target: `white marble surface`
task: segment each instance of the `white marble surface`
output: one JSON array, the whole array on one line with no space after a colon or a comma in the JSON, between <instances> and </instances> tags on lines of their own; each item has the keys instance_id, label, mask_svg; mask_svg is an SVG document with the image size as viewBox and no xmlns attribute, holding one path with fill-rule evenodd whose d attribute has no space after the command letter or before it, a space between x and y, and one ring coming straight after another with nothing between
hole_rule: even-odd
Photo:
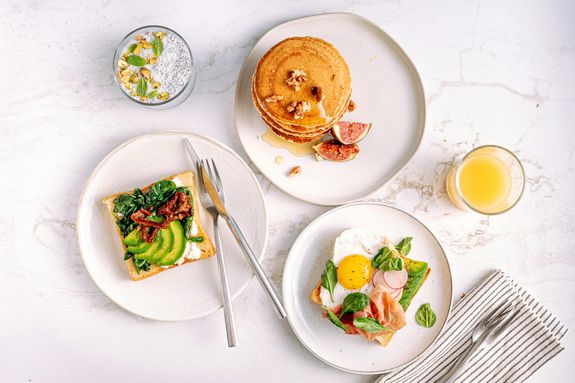
<instances>
[{"instance_id":1,"label":"white marble surface","mask_svg":"<svg viewBox=\"0 0 575 383\"><path fill-rule=\"evenodd\" d=\"M374 378L343 373L319 362L298 343L287 323L278 323L256 281L235 301L241 348L226 349L222 312L191 322L163 323L141 319L119 308L100 292L83 267L74 233L77 203L82 188L93 167L113 148L134 135L165 129L186 129L212 136L231 146L246 158L234 128L233 101L236 77L243 60L258 37L278 23L301 16L332 11L348 11L363 15L378 23L402 45L420 71L427 94L428 112L427 128L420 150L405 169L370 199L388 203L411 212L437 233L452 263L457 297L491 268L500 267L521 283L573 330L575 326L575 207L571 200L574 194L575 134L575 3L571 1L377 1L331 2L228 1L212 2L168 1L25 1L5 0L0 3L1 58L0 63L0 161L2 209L0 216L0 382L130 381L151 382L161 377L177 382L200 378L204 381L295 381L370 382ZM132 28L151 23L165 24L179 31L189 42L197 60L198 80L192 97L178 108L160 112L142 109L126 100L116 88L110 69L115 44ZM488 218L456 210L446 200L441 180L452 161L471 148L482 143L497 143L515 150L524 162L529 182L522 202L509 214ZM282 193L259 175L270 211L270 239L264 265L278 286L290 244L308 223L328 208L309 205ZM567 349L532 377L531 382L567 382L575 373L575 343L572 331L566 338Z\"/></svg>"}]
</instances>

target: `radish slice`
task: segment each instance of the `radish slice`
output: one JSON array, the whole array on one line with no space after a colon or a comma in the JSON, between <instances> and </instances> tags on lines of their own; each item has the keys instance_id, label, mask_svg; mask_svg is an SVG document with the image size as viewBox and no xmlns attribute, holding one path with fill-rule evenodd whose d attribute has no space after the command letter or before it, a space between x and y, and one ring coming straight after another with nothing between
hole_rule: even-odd
<instances>
[{"instance_id":1,"label":"radish slice","mask_svg":"<svg viewBox=\"0 0 575 383\"><path fill-rule=\"evenodd\" d=\"M383 273L382 271L378 269L373 275L372 278L372 284L374 287L378 284L382 284L384 283L383 278Z\"/></svg>"},{"instance_id":2,"label":"radish slice","mask_svg":"<svg viewBox=\"0 0 575 383\"><path fill-rule=\"evenodd\" d=\"M401 271L385 271L383 277L387 285L394 289L398 289L404 287L407 281L408 275L406 269L402 269Z\"/></svg>"}]
</instances>

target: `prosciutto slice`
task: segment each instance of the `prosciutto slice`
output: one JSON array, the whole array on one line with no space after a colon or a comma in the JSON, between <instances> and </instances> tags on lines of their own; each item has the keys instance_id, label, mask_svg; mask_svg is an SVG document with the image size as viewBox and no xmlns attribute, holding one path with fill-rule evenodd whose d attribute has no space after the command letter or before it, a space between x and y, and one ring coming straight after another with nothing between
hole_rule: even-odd
<instances>
[{"instance_id":1,"label":"prosciutto slice","mask_svg":"<svg viewBox=\"0 0 575 383\"><path fill-rule=\"evenodd\" d=\"M346 314L340 318L341 322L348 328L347 334L359 334L369 341L371 341L384 334L390 333L388 330L375 333L370 333L357 328L353 324L353 320L357 318L364 317L375 318L384 326L389 329L396 331L404 327L406 323L404 310L400 304L392 297L387 288L378 284L371 293L370 298L370 303L365 309L352 314ZM341 311L341 304L330 309L338 316Z\"/></svg>"}]
</instances>

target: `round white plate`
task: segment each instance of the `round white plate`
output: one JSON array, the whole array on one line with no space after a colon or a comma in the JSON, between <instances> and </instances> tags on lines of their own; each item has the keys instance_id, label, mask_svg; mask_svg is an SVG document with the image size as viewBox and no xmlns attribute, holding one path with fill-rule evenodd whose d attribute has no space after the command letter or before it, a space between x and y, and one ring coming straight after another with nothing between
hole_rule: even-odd
<instances>
[{"instance_id":1,"label":"round white plate","mask_svg":"<svg viewBox=\"0 0 575 383\"><path fill-rule=\"evenodd\" d=\"M77 230L80 249L84 262L93 280L110 299L127 310L150 319L173 321L202 317L222 307L221 291L215 256L160 273L144 280L135 282L130 280L123 258L122 247L113 222L102 202L106 196L145 186L167 176L179 173L190 169L182 138L188 138L200 156L212 157L218 166L226 193L226 204L246 236L256 255L261 259L267 240L267 213L262 191L254 175L242 159L226 146L208 137L182 132L162 132L137 137L124 143L111 152L97 167L89 178L81 198L77 222ZM226 224L220 226L230 285L234 297L240 294L254 275ZM213 233L211 219L207 219L205 211L201 208L200 213L203 224L212 239Z\"/></svg>"},{"instance_id":2,"label":"round white plate","mask_svg":"<svg viewBox=\"0 0 575 383\"><path fill-rule=\"evenodd\" d=\"M336 13L308 17L281 24L268 32L258 41L246 59L239 75L235 100L237 128L241 142L252 161L277 187L299 199L322 205L339 205L364 198L382 186L404 167L415 153L423 135L425 120L425 98L420 78L413 64L397 43L376 25L361 16L345 13ZM251 80L258 61L272 46L284 39L293 36L311 36L323 38L338 48L349 65L353 81L352 99L356 102L357 108L354 112L346 114L344 120L371 122L373 126L365 139L359 143L360 152L353 161L342 163L315 160L315 156L295 157L285 149L272 147L258 138L268 130L252 103L251 90ZM301 166L302 170L298 177L287 177L288 170L297 165ZM286 159L281 165L275 164L274 159L279 154Z\"/></svg>"},{"instance_id":3,"label":"round white plate","mask_svg":"<svg viewBox=\"0 0 575 383\"><path fill-rule=\"evenodd\" d=\"M432 233L420 222L410 215L396 208L377 203L358 203L335 208L316 219L301 233L291 249L285 266L283 280L283 297L291 327L303 345L319 359L337 368L350 372L366 374L379 374L401 366L414 360L432 345L442 331L451 309L452 285L449 263L441 246ZM384 234L397 243L406 236L413 236L412 249L408 257L427 262L431 268L430 274L411 303L406 313L406 326L395 334L386 348L375 342L368 342L361 336L346 335L322 316L322 309L308 298L310 293L320 280L326 261L331 258L335 238L343 231L353 227L363 227L377 233ZM429 303L437 315L435 326L429 329L418 326L415 321L415 312L423 303Z\"/></svg>"}]
</instances>

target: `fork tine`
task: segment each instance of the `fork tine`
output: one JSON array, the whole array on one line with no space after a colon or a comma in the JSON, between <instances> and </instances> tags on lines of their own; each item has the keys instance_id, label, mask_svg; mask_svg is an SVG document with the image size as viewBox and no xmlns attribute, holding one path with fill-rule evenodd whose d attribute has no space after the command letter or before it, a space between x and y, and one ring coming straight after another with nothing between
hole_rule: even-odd
<instances>
[{"instance_id":1,"label":"fork tine","mask_svg":"<svg viewBox=\"0 0 575 383\"><path fill-rule=\"evenodd\" d=\"M214 171L216 176L215 178L218 189L220 191L223 193L223 187L219 173L216 165L213 159L211 159L211 162L213 166Z\"/></svg>"},{"instance_id":2,"label":"fork tine","mask_svg":"<svg viewBox=\"0 0 575 383\"><path fill-rule=\"evenodd\" d=\"M510 315L508 314L502 322L498 324L497 328L493 331L493 335L496 337L498 336L508 328L521 311L520 309L516 308L516 306L514 306L514 312Z\"/></svg>"},{"instance_id":3,"label":"fork tine","mask_svg":"<svg viewBox=\"0 0 575 383\"><path fill-rule=\"evenodd\" d=\"M490 314L489 318L486 322L486 326L489 327L496 325L507 315L514 306L511 303L510 299L509 298L504 302L495 310Z\"/></svg>"}]
</instances>

